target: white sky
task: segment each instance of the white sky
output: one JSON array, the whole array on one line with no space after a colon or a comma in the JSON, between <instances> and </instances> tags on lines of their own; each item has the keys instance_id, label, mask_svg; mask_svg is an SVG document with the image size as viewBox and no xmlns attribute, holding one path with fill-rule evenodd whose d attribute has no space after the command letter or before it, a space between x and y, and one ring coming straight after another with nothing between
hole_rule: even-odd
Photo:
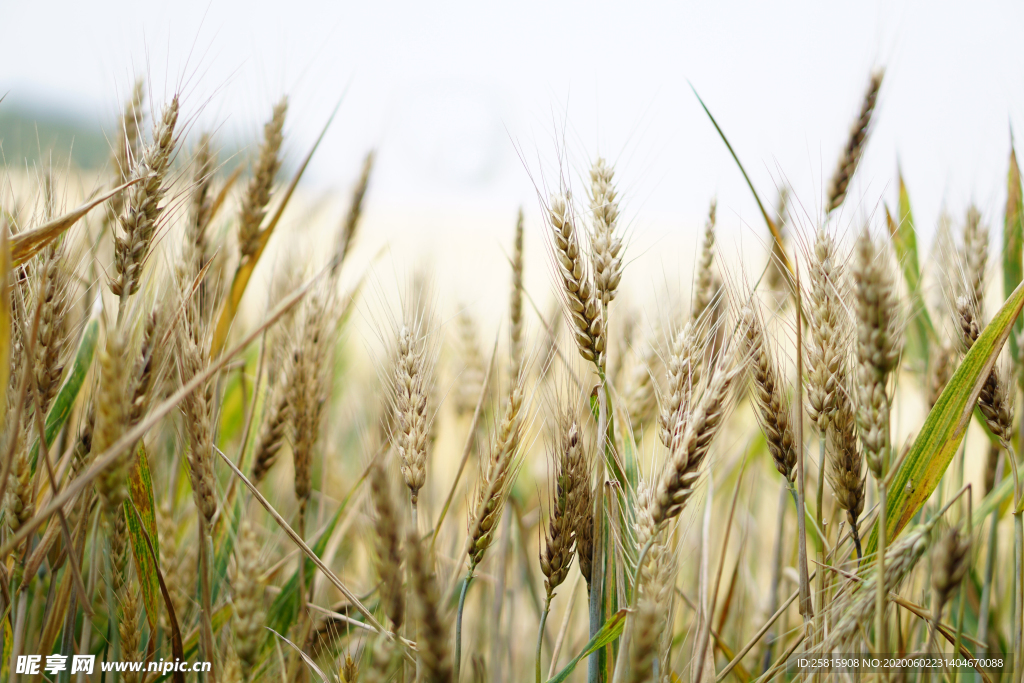
<instances>
[{"instance_id":1,"label":"white sky","mask_svg":"<svg viewBox=\"0 0 1024 683\"><path fill-rule=\"evenodd\" d=\"M883 196L892 204L897 157L907 179L921 231L929 235L943 201L958 218L970 200L977 201L994 229L1001 225L1010 123L1024 136L1024 51L1019 40L1024 4L1004 2L685 2L357 2L233 0L0 2L5 37L0 43L0 88L13 98L77 107L98 121L111 121L136 72L151 73L155 98L162 101L178 82L187 82L185 107L194 112L205 103L199 127L219 126L227 134L252 138L280 93L290 94L293 112L286 131L291 158L302 156L340 94L348 90L340 113L309 173L315 185L347 188L367 147L380 149L372 201L408 209L476 211L507 218L520 202L536 213L537 204L529 174L543 170L550 185L564 134L573 179L598 152L616 161L627 215L643 248L657 247L660 231L698 228L710 197L717 194L722 228L745 241L760 239L763 228L747 188L686 82L692 82L722 124L765 198L771 202L780 176L790 180L800 201L814 212L857 109L871 67L887 66L875 131L847 209L850 217L867 215Z\"/></svg>"}]
</instances>

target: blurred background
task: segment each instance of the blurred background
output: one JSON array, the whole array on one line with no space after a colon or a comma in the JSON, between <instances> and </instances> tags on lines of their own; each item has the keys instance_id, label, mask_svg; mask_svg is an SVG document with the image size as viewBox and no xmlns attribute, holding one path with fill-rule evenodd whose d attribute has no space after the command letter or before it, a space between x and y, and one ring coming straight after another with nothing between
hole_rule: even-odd
<instances>
[{"instance_id":1,"label":"blurred background","mask_svg":"<svg viewBox=\"0 0 1024 683\"><path fill-rule=\"evenodd\" d=\"M85 168L107 164L114 122L137 74L148 76L149 110L180 88L193 132L210 129L235 161L245 162L276 98L287 92L291 101L285 146L293 167L312 143L339 97L342 107L306 177L305 198L337 197L341 207L368 148L379 150L363 234L391 250L391 261L434 259L442 281L473 297L482 275L492 280L508 249L518 205L526 208L528 249L544 260L538 198L564 178L576 185L595 155L615 162L631 238L625 286L645 299L672 279L688 279L708 202L717 196L722 248L727 260L748 251L761 255L767 235L748 188L690 88L692 83L720 122L765 200L772 203L780 183L790 184L807 220L819 214L825 185L844 144L872 69L887 67L874 132L844 211L844 222L856 226L893 202L898 163L910 190L920 234L928 241L943 206L959 219L970 201L976 201L991 225L1001 220L1011 128L1024 131L1024 53L1017 38L1024 21L1024 5L1007 2L715 2L604 3L373 2L189 0L158 2L110 0L97 2L2 3L6 37L0 44L0 136L7 168L30 166L41 150L52 149ZM527 281L548 285L548 274L536 259ZM443 268L452 256L462 259L459 269Z\"/></svg>"}]
</instances>

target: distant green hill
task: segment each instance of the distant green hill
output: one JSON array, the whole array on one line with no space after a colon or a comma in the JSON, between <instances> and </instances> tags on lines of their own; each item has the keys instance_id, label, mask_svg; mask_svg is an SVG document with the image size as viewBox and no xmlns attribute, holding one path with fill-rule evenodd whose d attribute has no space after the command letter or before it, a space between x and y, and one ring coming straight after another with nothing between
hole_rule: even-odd
<instances>
[{"instance_id":1,"label":"distant green hill","mask_svg":"<svg viewBox=\"0 0 1024 683\"><path fill-rule=\"evenodd\" d=\"M39 161L41 151L44 158L51 156L55 164L63 165L67 163L69 155L74 166L84 169L93 169L107 165L111 152L109 142L103 131L90 124L86 119L68 113L31 107L7 101L0 103L0 148L2 152L4 165L11 168L27 164L31 167Z\"/></svg>"},{"instance_id":2,"label":"distant green hill","mask_svg":"<svg viewBox=\"0 0 1024 683\"><path fill-rule=\"evenodd\" d=\"M106 130L97 126L86 117L69 112L25 105L4 100L0 105L0 151L2 155L2 165L8 168L33 167L38 163L41 151L44 158L52 157L54 165L59 167L66 164L70 155L73 166L79 169L92 170L106 167L110 162L113 124ZM247 163L249 158L239 154L239 145L233 140L217 139L217 153L222 165L218 173L229 173L240 163Z\"/></svg>"}]
</instances>

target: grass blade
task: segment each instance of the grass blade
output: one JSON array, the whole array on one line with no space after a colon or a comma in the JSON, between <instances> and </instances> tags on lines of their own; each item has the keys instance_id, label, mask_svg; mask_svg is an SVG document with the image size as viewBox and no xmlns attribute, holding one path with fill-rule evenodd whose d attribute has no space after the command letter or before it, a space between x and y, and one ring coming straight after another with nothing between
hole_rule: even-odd
<instances>
[{"instance_id":1,"label":"grass blade","mask_svg":"<svg viewBox=\"0 0 1024 683\"><path fill-rule=\"evenodd\" d=\"M75 402L80 391L92 362L97 342L99 330L99 319L95 311L84 331L70 371L47 416L44 430L47 447L51 446L71 414ZM32 462L36 462L39 446L38 439L33 446L30 458Z\"/></svg>"},{"instance_id":2,"label":"grass blade","mask_svg":"<svg viewBox=\"0 0 1024 683\"><path fill-rule=\"evenodd\" d=\"M6 221L0 220L0 386L8 386L10 375L11 326L10 283L11 260L9 248L8 227ZM0 401L0 424L5 424L7 401Z\"/></svg>"},{"instance_id":3,"label":"grass blade","mask_svg":"<svg viewBox=\"0 0 1024 683\"><path fill-rule=\"evenodd\" d=\"M1024 286L1018 285L966 355L927 417L910 451L904 459L890 486L891 496L886 507L887 538L894 540L932 494L952 460L966 432L983 384L995 365L1000 350L1010 334L1012 325L1024 307ZM866 556L872 555L877 548L877 530L872 533L865 551Z\"/></svg>"},{"instance_id":4,"label":"grass blade","mask_svg":"<svg viewBox=\"0 0 1024 683\"><path fill-rule=\"evenodd\" d=\"M1022 210L1022 188L1020 171L1011 139L1011 148L1007 181L1007 200L1004 218L1003 237L1003 257L1002 264L1004 296L1008 298L1024 276L1024 265L1021 260L1024 256L1024 212ZM1018 358L1018 337L1022 328L1022 321L1018 319L1014 325L1015 333L1010 336L1012 358Z\"/></svg>"},{"instance_id":5,"label":"grass blade","mask_svg":"<svg viewBox=\"0 0 1024 683\"><path fill-rule=\"evenodd\" d=\"M19 233L10 239L10 249L13 265L17 266L30 259L94 208L130 186L142 180L141 178L132 180L85 203L73 210L39 227Z\"/></svg>"},{"instance_id":6,"label":"grass blade","mask_svg":"<svg viewBox=\"0 0 1024 683\"><path fill-rule=\"evenodd\" d=\"M560 683L568 679L580 661L616 640L622 633L629 610L625 608L619 610L609 618L585 646L583 650L575 657L554 677L549 679L547 683Z\"/></svg>"},{"instance_id":7,"label":"grass blade","mask_svg":"<svg viewBox=\"0 0 1024 683\"><path fill-rule=\"evenodd\" d=\"M135 452L135 461L128 480L131 502L124 502L127 532L130 538L147 618L151 632L156 632L160 588L156 568L159 563L159 543L157 531L152 478L144 443L140 443ZM145 535L152 539L157 539L154 544L152 556L146 546ZM138 514L132 514L129 505L134 505Z\"/></svg>"},{"instance_id":8,"label":"grass blade","mask_svg":"<svg viewBox=\"0 0 1024 683\"><path fill-rule=\"evenodd\" d=\"M325 124L318 137L297 170L290 183L284 192L278 207L265 228L260 232L258 248L251 258L243 261L236 271L227 296L217 321L211 345L210 356L215 358L222 349L252 274L271 236L312 157L334 119L341 105L340 100Z\"/></svg>"},{"instance_id":9,"label":"grass blade","mask_svg":"<svg viewBox=\"0 0 1024 683\"><path fill-rule=\"evenodd\" d=\"M901 171L897 171L899 191L897 216L895 220L886 206L885 211L887 224L907 288L911 315L908 338L911 354L923 368L929 357L929 342L936 336L934 326L924 302L921 289L921 272L915 224L908 193Z\"/></svg>"}]
</instances>

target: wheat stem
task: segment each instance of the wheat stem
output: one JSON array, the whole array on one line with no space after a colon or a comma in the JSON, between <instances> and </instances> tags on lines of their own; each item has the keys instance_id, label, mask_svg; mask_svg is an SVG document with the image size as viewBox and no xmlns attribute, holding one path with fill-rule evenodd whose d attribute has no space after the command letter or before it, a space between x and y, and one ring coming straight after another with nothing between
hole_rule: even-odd
<instances>
[{"instance_id":1,"label":"wheat stem","mask_svg":"<svg viewBox=\"0 0 1024 683\"><path fill-rule=\"evenodd\" d=\"M545 601L545 605L541 617L538 632L536 648L535 667L535 679L536 683L542 683L542 675L541 671L542 659L542 648L544 639L545 627L550 612L551 600L551 595L549 594Z\"/></svg>"},{"instance_id":2,"label":"wheat stem","mask_svg":"<svg viewBox=\"0 0 1024 683\"><path fill-rule=\"evenodd\" d=\"M466 577L461 588L458 605L456 619L455 643L454 658L454 672L453 679L455 683L458 683L460 679L462 630L464 606L469 586L473 578L473 571L471 568L467 573Z\"/></svg>"}]
</instances>

